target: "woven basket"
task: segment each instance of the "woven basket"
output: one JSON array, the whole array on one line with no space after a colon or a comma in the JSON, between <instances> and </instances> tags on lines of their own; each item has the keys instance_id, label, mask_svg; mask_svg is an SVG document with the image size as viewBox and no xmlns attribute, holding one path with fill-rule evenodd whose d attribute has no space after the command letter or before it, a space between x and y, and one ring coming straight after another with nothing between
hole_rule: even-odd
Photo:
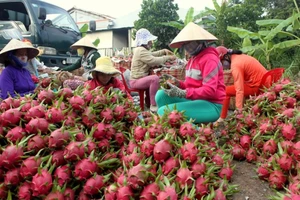
<instances>
[{"instance_id":1,"label":"woven basket","mask_svg":"<svg viewBox=\"0 0 300 200\"><path fill-rule=\"evenodd\" d=\"M179 80L184 80L185 78L185 67L184 67L180 69L164 69L160 71L156 72L156 75L161 76L163 74L168 74L173 76Z\"/></svg>"},{"instance_id":2,"label":"woven basket","mask_svg":"<svg viewBox=\"0 0 300 200\"><path fill-rule=\"evenodd\" d=\"M82 67L81 67L77 69L72 71L72 75L73 74L76 76L82 76L84 72L84 68Z\"/></svg>"},{"instance_id":3,"label":"woven basket","mask_svg":"<svg viewBox=\"0 0 300 200\"><path fill-rule=\"evenodd\" d=\"M233 85L234 84L234 80L232 74L230 70L225 70L223 71L224 77L224 83L226 86Z\"/></svg>"},{"instance_id":4,"label":"woven basket","mask_svg":"<svg viewBox=\"0 0 300 200\"><path fill-rule=\"evenodd\" d=\"M233 85L234 84L234 80L232 74L230 70L225 70L223 71L224 77L224 84L227 86ZM235 97L231 97L230 100L229 109L231 110L235 110Z\"/></svg>"}]
</instances>

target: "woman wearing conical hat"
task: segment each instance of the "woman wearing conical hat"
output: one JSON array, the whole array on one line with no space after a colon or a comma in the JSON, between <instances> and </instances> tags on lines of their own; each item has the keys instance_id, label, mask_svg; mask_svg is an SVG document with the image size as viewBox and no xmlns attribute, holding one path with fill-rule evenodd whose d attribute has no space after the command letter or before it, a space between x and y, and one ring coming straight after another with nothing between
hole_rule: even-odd
<instances>
[{"instance_id":1,"label":"woman wearing conical hat","mask_svg":"<svg viewBox=\"0 0 300 200\"><path fill-rule=\"evenodd\" d=\"M63 87L67 87L72 89L75 90L78 86L83 85L84 85L84 82L92 78L90 73L92 69L94 69L96 65L96 60L101 57L100 56L99 51L98 53L97 48L93 43L93 39L89 36L87 35L72 45L71 48L76 49L77 51L78 56L82 57L75 63L69 66L63 68L62 71L66 71L71 72L82 67L83 68L83 72L82 76L74 76L74 78L65 80L63 82Z\"/></svg>"},{"instance_id":2,"label":"woman wearing conical hat","mask_svg":"<svg viewBox=\"0 0 300 200\"><path fill-rule=\"evenodd\" d=\"M26 67L25 68L33 75L37 77L41 76L40 75L39 72L43 72L45 76L48 76L47 72L48 73L52 71L51 68L49 68L42 63L36 58L31 58L33 59L28 59L28 63ZM33 46L30 40L24 39L22 41L31 46ZM39 52L38 57L41 53L41 52L39 49Z\"/></svg>"},{"instance_id":3,"label":"woman wearing conical hat","mask_svg":"<svg viewBox=\"0 0 300 200\"><path fill-rule=\"evenodd\" d=\"M169 75L163 75L162 78L167 81L168 88L164 88L158 91L155 98L158 106L158 114L163 115L167 108L171 110L176 109L180 111L184 111L184 114L190 119L194 120L195 123L207 123L216 121L220 116L223 101L225 98L225 89L222 65L220 61L218 53L214 47L209 47L208 42L217 40L217 38L199 26L191 22L187 26L186 25L173 40L169 46L173 48L179 48L183 47L185 51L189 54L190 58L186 66L186 76L184 81L180 81Z\"/></svg>"},{"instance_id":4,"label":"woman wearing conical hat","mask_svg":"<svg viewBox=\"0 0 300 200\"><path fill-rule=\"evenodd\" d=\"M117 78L115 77L121 74L121 72L114 67L113 63L109 57L103 56L105 57L98 58L96 61L96 66L91 72L93 78L90 80L86 82L84 86L88 88L89 90L93 90L98 87L100 87L104 88L103 92L107 92L110 89L117 90L123 92L126 97L132 100L132 98L125 88L124 84Z\"/></svg>"},{"instance_id":5,"label":"woman wearing conical hat","mask_svg":"<svg viewBox=\"0 0 300 200\"><path fill-rule=\"evenodd\" d=\"M33 81L30 72L24 67L28 64L28 60L33 58L37 56L39 52L39 50L21 41L13 39L0 51L0 57L5 58L5 68L2 72L0 76L0 98L5 99L9 97L9 96L14 97L18 95L23 96L27 94L33 93L35 89L35 84Z\"/></svg>"}]
</instances>

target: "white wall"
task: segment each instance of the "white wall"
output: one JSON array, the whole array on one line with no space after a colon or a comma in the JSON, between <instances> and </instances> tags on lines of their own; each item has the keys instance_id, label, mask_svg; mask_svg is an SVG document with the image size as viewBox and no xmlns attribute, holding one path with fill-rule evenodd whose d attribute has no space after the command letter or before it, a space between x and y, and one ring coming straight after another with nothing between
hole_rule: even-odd
<instances>
[{"instance_id":1,"label":"white wall","mask_svg":"<svg viewBox=\"0 0 300 200\"><path fill-rule=\"evenodd\" d=\"M104 31L100 32L88 33L90 34L88 35L95 39L99 38L100 40L100 44L99 42L98 48L112 48L112 44L113 36L112 31Z\"/></svg>"}]
</instances>

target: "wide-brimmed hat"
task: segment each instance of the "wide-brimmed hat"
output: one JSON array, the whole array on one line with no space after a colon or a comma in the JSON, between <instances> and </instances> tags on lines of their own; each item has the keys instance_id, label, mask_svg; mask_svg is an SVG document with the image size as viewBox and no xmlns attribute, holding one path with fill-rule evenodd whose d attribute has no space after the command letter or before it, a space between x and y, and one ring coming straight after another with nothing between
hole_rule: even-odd
<instances>
[{"instance_id":1,"label":"wide-brimmed hat","mask_svg":"<svg viewBox=\"0 0 300 200\"><path fill-rule=\"evenodd\" d=\"M195 41L199 40L204 41L213 41L218 40L215 36L210 33L198 25L192 22L189 22L179 33L173 40L170 44L169 46L172 48L179 48L185 43L191 41Z\"/></svg>"},{"instance_id":2,"label":"wide-brimmed hat","mask_svg":"<svg viewBox=\"0 0 300 200\"><path fill-rule=\"evenodd\" d=\"M224 55L228 53L229 51L230 50L223 46L219 46L217 47L216 48L216 49L219 55L220 59L222 59Z\"/></svg>"},{"instance_id":3,"label":"wide-brimmed hat","mask_svg":"<svg viewBox=\"0 0 300 200\"><path fill-rule=\"evenodd\" d=\"M26 43L16 39L11 39L9 43L0 51L0 57L5 57L8 52L19 49L27 49L27 53L28 59L31 59L35 57L39 54L39 50L36 48Z\"/></svg>"},{"instance_id":4,"label":"wide-brimmed hat","mask_svg":"<svg viewBox=\"0 0 300 200\"><path fill-rule=\"evenodd\" d=\"M94 40L90 37L87 35L85 36L72 45L71 44L71 48L76 48L74 49L82 47L87 47L95 49L97 49L97 47L93 44Z\"/></svg>"},{"instance_id":5,"label":"wide-brimmed hat","mask_svg":"<svg viewBox=\"0 0 300 200\"><path fill-rule=\"evenodd\" d=\"M147 45L149 41L152 41L157 39L157 36L152 35L149 31L150 30L144 29L146 28L142 28L140 29L136 32L136 36L135 40L136 46Z\"/></svg>"},{"instance_id":6,"label":"wide-brimmed hat","mask_svg":"<svg viewBox=\"0 0 300 200\"><path fill-rule=\"evenodd\" d=\"M91 71L94 72L100 72L105 74L116 75L121 74L121 72L114 67L113 63L109 57L104 56L99 58L96 61L96 67Z\"/></svg>"}]
</instances>

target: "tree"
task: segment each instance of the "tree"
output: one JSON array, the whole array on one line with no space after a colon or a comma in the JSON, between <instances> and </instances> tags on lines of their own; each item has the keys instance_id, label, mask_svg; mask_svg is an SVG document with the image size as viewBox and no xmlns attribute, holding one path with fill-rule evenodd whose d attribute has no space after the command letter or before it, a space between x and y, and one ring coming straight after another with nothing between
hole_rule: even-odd
<instances>
[{"instance_id":1,"label":"tree","mask_svg":"<svg viewBox=\"0 0 300 200\"><path fill-rule=\"evenodd\" d=\"M265 17L269 19L284 19L288 18L295 9L295 3L294 5L295 1L299 7L300 5L300 0L295 0L297 1L291 0L259 0L259 2L262 2L265 6Z\"/></svg>"},{"instance_id":2,"label":"tree","mask_svg":"<svg viewBox=\"0 0 300 200\"><path fill-rule=\"evenodd\" d=\"M237 34L241 38L248 41L243 47L243 51L248 53L254 53L257 51L264 54L266 61L268 70L272 68L272 62L271 55L276 54L280 51L300 46L300 38L292 32L300 28L300 13L297 13L284 20L275 19L265 20L259 20L255 22L260 26L268 28L257 32L257 33L246 30L241 28L233 27L228 26L228 30ZM250 40L256 40L258 41L254 46Z\"/></svg>"},{"instance_id":3,"label":"tree","mask_svg":"<svg viewBox=\"0 0 300 200\"><path fill-rule=\"evenodd\" d=\"M165 22L161 23L166 26L170 26L175 28L179 30L181 30L190 22L194 22L194 23L199 25L201 23L197 22L204 16L200 13L194 16L194 9L192 6L188 11L185 17L185 19L184 21L180 20L176 21Z\"/></svg>"},{"instance_id":4,"label":"tree","mask_svg":"<svg viewBox=\"0 0 300 200\"><path fill-rule=\"evenodd\" d=\"M164 26L161 24L162 22L177 21L180 19L177 13L178 5L174 3L174 0L144 0L141 6L142 10L139 14L140 19L134 22L134 26L136 30L141 28L145 28L149 30L152 34L158 36L158 39L154 43L154 49L160 49L169 48L168 46L173 39L175 38L179 31L176 28L168 26Z\"/></svg>"}]
</instances>

